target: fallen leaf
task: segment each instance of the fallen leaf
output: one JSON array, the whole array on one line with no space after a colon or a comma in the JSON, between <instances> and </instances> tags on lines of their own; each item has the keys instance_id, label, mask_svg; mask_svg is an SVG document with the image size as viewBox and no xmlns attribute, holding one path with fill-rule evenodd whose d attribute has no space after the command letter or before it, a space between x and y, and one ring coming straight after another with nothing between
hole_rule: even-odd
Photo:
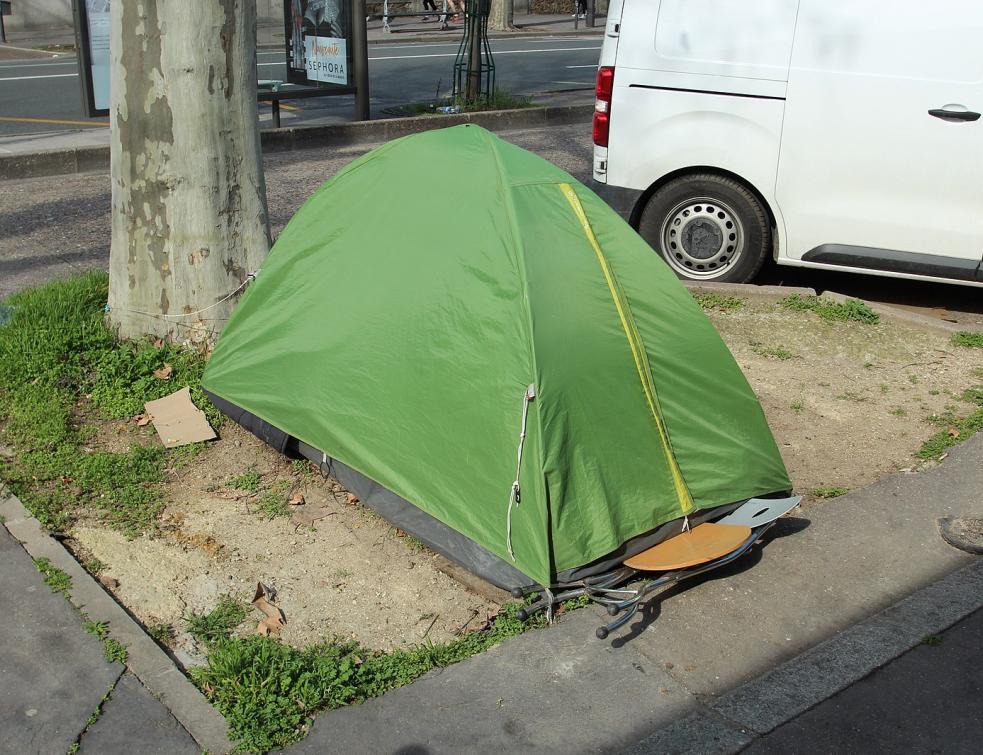
<instances>
[{"instance_id":1,"label":"fallen leaf","mask_svg":"<svg viewBox=\"0 0 983 755\"><path fill-rule=\"evenodd\" d=\"M955 438L959 438L961 433L958 429L954 427L950 427L947 432L950 437Z\"/></svg>"},{"instance_id":2,"label":"fallen leaf","mask_svg":"<svg viewBox=\"0 0 983 755\"><path fill-rule=\"evenodd\" d=\"M257 633L266 636L272 633L278 633L286 623L286 619L281 609L270 601L275 597L275 592L258 581L252 604L262 612L266 618L257 626Z\"/></svg>"},{"instance_id":3,"label":"fallen leaf","mask_svg":"<svg viewBox=\"0 0 983 755\"><path fill-rule=\"evenodd\" d=\"M163 347L164 343L162 339L158 338L153 341L153 345L155 349L160 349Z\"/></svg>"},{"instance_id":4,"label":"fallen leaf","mask_svg":"<svg viewBox=\"0 0 983 755\"><path fill-rule=\"evenodd\" d=\"M133 418L139 427L143 427L147 425L152 421L152 417L149 414L143 413L137 415Z\"/></svg>"},{"instance_id":5,"label":"fallen leaf","mask_svg":"<svg viewBox=\"0 0 983 755\"><path fill-rule=\"evenodd\" d=\"M351 493L348 493L346 497L346 503L349 505L354 505L360 502L359 501L358 497Z\"/></svg>"},{"instance_id":6,"label":"fallen leaf","mask_svg":"<svg viewBox=\"0 0 983 755\"><path fill-rule=\"evenodd\" d=\"M261 636L268 636L280 633L283 627L283 624L279 618L270 617L268 616L261 621L257 626L256 633Z\"/></svg>"},{"instance_id":7,"label":"fallen leaf","mask_svg":"<svg viewBox=\"0 0 983 755\"><path fill-rule=\"evenodd\" d=\"M169 380L173 373L173 368L169 363L165 363L163 367L159 369L153 371L153 375L157 378L161 380Z\"/></svg>"},{"instance_id":8,"label":"fallen leaf","mask_svg":"<svg viewBox=\"0 0 983 755\"><path fill-rule=\"evenodd\" d=\"M306 504L305 496L301 492L297 492L290 496L287 502L289 506L298 506Z\"/></svg>"},{"instance_id":9,"label":"fallen leaf","mask_svg":"<svg viewBox=\"0 0 983 755\"><path fill-rule=\"evenodd\" d=\"M110 590L115 589L119 586L120 582L116 579L107 575L102 575L98 577L98 581L105 587Z\"/></svg>"}]
</instances>

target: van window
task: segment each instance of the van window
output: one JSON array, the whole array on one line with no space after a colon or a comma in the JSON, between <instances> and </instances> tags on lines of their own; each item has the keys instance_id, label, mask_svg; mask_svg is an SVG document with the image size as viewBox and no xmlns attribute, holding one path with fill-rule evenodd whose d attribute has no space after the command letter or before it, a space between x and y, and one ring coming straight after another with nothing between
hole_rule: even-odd
<instances>
[{"instance_id":1,"label":"van window","mask_svg":"<svg viewBox=\"0 0 983 755\"><path fill-rule=\"evenodd\" d=\"M784 79L789 65L798 0L662 0L657 21L654 52L665 62L674 61L673 70L682 70L677 64L686 62L692 72Z\"/></svg>"},{"instance_id":2,"label":"van window","mask_svg":"<svg viewBox=\"0 0 983 755\"><path fill-rule=\"evenodd\" d=\"M801 0L793 64L796 68L854 74L955 82L978 82L983 74L981 69L980 40L983 36L983 3L960 0L895 0L888 4L880 0Z\"/></svg>"}]
</instances>

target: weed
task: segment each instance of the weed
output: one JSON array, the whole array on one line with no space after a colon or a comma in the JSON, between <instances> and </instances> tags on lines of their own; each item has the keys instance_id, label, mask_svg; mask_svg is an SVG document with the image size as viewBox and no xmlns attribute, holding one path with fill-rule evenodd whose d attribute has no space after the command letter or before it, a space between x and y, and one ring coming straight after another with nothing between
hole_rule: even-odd
<instances>
[{"instance_id":1,"label":"weed","mask_svg":"<svg viewBox=\"0 0 983 755\"><path fill-rule=\"evenodd\" d=\"M508 604L486 630L469 634L446 644L430 644L383 654L367 650L354 642L337 640L299 650L270 637L253 636L219 641L214 645L207 664L189 671L193 680L208 698L225 716L241 751L267 751L281 748L301 738L314 712L359 702L411 682L432 669L447 666L470 657L530 628L545 626L545 620L541 614L524 623L515 617L519 604Z\"/></svg>"},{"instance_id":2,"label":"weed","mask_svg":"<svg viewBox=\"0 0 983 755\"><path fill-rule=\"evenodd\" d=\"M109 634L109 630L107 622L97 622L89 620L85 620L83 624L83 629L90 634L98 638L103 644L104 656L108 663L117 662L125 664L128 658L128 652L126 646L114 639Z\"/></svg>"},{"instance_id":3,"label":"weed","mask_svg":"<svg viewBox=\"0 0 983 755\"><path fill-rule=\"evenodd\" d=\"M802 401L796 401L791 403L790 407L793 412L797 414L801 413L804 409L804 405Z\"/></svg>"},{"instance_id":4,"label":"weed","mask_svg":"<svg viewBox=\"0 0 983 755\"><path fill-rule=\"evenodd\" d=\"M290 511L287 495L290 489L290 483L286 481L278 481L261 495L256 504L256 512L264 514L267 518L271 520L276 517L289 515Z\"/></svg>"},{"instance_id":5,"label":"weed","mask_svg":"<svg viewBox=\"0 0 983 755\"><path fill-rule=\"evenodd\" d=\"M810 492L814 497L826 499L838 497L850 492L848 488L832 486L817 487Z\"/></svg>"},{"instance_id":6,"label":"weed","mask_svg":"<svg viewBox=\"0 0 983 755\"><path fill-rule=\"evenodd\" d=\"M907 416L907 412L904 408L899 406L891 410L890 413L891 414L898 417L903 417Z\"/></svg>"},{"instance_id":7,"label":"weed","mask_svg":"<svg viewBox=\"0 0 983 755\"><path fill-rule=\"evenodd\" d=\"M715 310L725 312L735 311L741 309L745 303L741 298L713 293L695 294L694 296L695 300L704 311L711 310Z\"/></svg>"},{"instance_id":8,"label":"weed","mask_svg":"<svg viewBox=\"0 0 983 755\"><path fill-rule=\"evenodd\" d=\"M931 389L933 390L929 390L929 395L936 396L940 395L940 391L935 389Z\"/></svg>"},{"instance_id":9,"label":"weed","mask_svg":"<svg viewBox=\"0 0 983 755\"><path fill-rule=\"evenodd\" d=\"M191 614L186 618L189 633L198 643L207 648L211 648L222 642L230 639L232 633L245 619L247 615L247 608L239 601L227 595L221 598L215 608L207 614Z\"/></svg>"},{"instance_id":10,"label":"weed","mask_svg":"<svg viewBox=\"0 0 983 755\"><path fill-rule=\"evenodd\" d=\"M780 306L791 311L812 311L824 320L831 321L852 321L867 324L875 324L879 322L879 315L875 312L865 303L856 299L850 299L843 303L836 302L824 297L808 296L804 297L798 294L792 294L779 302Z\"/></svg>"},{"instance_id":11,"label":"weed","mask_svg":"<svg viewBox=\"0 0 983 755\"><path fill-rule=\"evenodd\" d=\"M170 646L176 638L176 630L170 623L158 623L150 625L146 628L147 634L153 639L161 645Z\"/></svg>"},{"instance_id":12,"label":"weed","mask_svg":"<svg viewBox=\"0 0 983 755\"><path fill-rule=\"evenodd\" d=\"M888 393L890 390L890 386L886 384L882 383L879 385L881 393Z\"/></svg>"},{"instance_id":13,"label":"weed","mask_svg":"<svg viewBox=\"0 0 983 755\"><path fill-rule=\"evenodd\" d=\"M849 390L834 397L836 400L849 401L859 403L867 402L868 397L860 395L854 391Z\"/></svg>"},{"instance_id":14,"label":"weed","mask_svg":"<svg viewBox=\"0 0 983 755\"><path fill-rule=\"evenodd\" d=\"M252 469L240 475L231 478L226 482L226 486L236 489L245 491L251 493L257 492L259 488L261 477L255 469Z\"/></svg>"},{"instance_id":15,"label":"weed","mask_svg":"<svg viewBox=\"0 0 983 755\"><path fill-rule=\"evenodd\" d=\"M312 462L306 459L296 459L291 462L291 469L293 473L308 480L313 480L321 476L319 468Z\"/></svg>"},{"instance_id":16,"label":"weed","mask_svg":"<svg viewBox=\"0 0 983 755\"><path fill-rule=\"evenodd\" d=\"M983 430L983 402L979 408L967 415L961 417L949 412L930 419L945 427L925 441L917 453L917 457L923 459L937 459L950 448L955 446Z\"/></svg>"},{"instance_id":17,"label":"weed","mask_svg":"<svg viewBox=\"0 0 983 755\"><path fill-rule=\"evenodd\" d=\"M937 647L943 643L943 636L940 634L930 634L922 637L921 644L923 644L932 647Z\"/></svg>"},{"instance_id":18,"label":"weed","mask_svg":"<svg viewBox=\"0 0 983 755\"><path fill-rule=\"evenodd\" d=\"M766 347L756 346L751 349L757 354L764 357L777 359L783 361L787 361L793 359L796 355L790 351L782 347Z\"/></svg>"},{"instance_id":19,"label":"weed","mask_svg":"<svg viewBox=\"0 0 983 755\"><path fill-rule=\"evenodd\" d=\"M97 558L93 558L86 560L82 565L85 570L91 574L97 575L106 568L106 565Z\"/></svg>"},{"instance_id":20,"label":"weed","mask_svg":"<svg viewBox=\"0 0 983 755\"><path fill-rule=\"evenodd\" d=\"M34 560L34 564L42 575L43 580L53 593L61 594L67 599L72 586L72 581L71 576L59 568L53 565L48 558L43 557Z\"/></svg>"},{"instance_id":21,"label":"weed","mask_svg":"<svg viewBox=\"0 0 983 755\"><path fill-rule=\"evenodd\" d=\"M907 377L909 382L914 385L915 384L919 384L920 380L918 376L914 374L909 374Z\"/></svg>"},{"instance_id":22,"label":"weed","mask_svg":"<svg viewBox=\"0 0 983 755\"><path fill-rule=\"evenodd\" d=\"M956 346L968 348L983 348L983 332L960 331L952 335L951 339L951 343Z\"/></svg>"}]
</instances>

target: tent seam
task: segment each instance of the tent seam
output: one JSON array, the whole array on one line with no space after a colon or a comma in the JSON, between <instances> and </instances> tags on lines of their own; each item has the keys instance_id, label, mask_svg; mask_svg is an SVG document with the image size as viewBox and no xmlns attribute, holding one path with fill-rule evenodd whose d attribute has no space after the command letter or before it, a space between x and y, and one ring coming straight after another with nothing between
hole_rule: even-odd
<instances>
[{"instance_id":1,"label":"tent seam","mask_svg":"<svg viewBox=\"0 0 983 755\"><path fill-rule=\"evenodd\" d=\"M581 203L571 185L561 182L558 186L573 210L597 258L622 325L642 387L643 392L657 428L663 450L682 512L687 515L695 509L695 504L678 462L661 408L657 390L648 360L648 350L637 329L631 308L616 276L602 251Z\"/></svg>"},{"instance_id":2,"label":"tent seam","mask_svg":"<svg viewBox=\"0 0 983 755\"><path fill-rule=\"evenodd\" d=\"M524 312L530 364L533 373L532 378L538 393L539 385L539 372L534 343L532 316L530 304L528 281L526 274L525 253L524 243L518 229L512 194L512 186L506 183L504 179L505 170L496 145L489 132L479 129L494 158L497 169L499 188L502 193L508 218L508 226L516 253L516 268L522 290L522 304ZM535 441L536 457L537 482L547 520L546 532L549 580L553 578L553 564L552 533L549 526L550 512L545 510L547 497L545 489L544 464L544 443L542 419L539 408L540 398L538 394L532 407L534 414L537 430Z\"/></svg>"}]
</instances>

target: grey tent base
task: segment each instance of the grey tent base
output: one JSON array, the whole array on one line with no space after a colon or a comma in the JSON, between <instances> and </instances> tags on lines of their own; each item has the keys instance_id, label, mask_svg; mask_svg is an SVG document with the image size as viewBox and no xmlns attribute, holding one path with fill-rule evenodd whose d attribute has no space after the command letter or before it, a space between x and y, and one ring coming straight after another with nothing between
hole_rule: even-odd
<instances>
[{"instance_id":1,"label":"grey tent base","mask_svg":"<svg viewBox=\"0 0 983 755\"><path fill-rule=\"evenodd\" d=\"M322 451L293 437L249 412L210 392L205 391L217 408L244 428L281 453L306 458L316 464L324 474L332 476L378 514L434 551L458 563L476 575L516 596L541 589L539 585L509 563L388 489ZM624 560L680 533L684 525L681 519L663 524L649 532L631 539L614 551L591 563L557 573L550 588L560 589L576 585L586 578L608 573L619 568ZM728 513L744 502L738 502L697 512L689 517L692 526Z\"/></svg>"}]
</instances>

